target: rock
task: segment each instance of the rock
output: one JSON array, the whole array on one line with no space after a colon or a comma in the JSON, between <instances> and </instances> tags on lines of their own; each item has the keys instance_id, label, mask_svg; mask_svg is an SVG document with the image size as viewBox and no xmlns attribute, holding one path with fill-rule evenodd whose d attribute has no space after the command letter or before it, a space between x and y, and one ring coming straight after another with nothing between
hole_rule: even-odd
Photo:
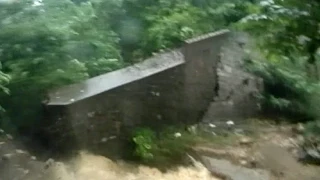
<instances>
[{"instance_id":1,"label":"rock","mask_svg":"<svg viewBox=\"0 0 320 180\"><path fill-rule=\"evenodd\" d=\"M117 138L117 136L111 136L107 139L112 140Z\"/></svg>"},{"instance_id":2,"label":"rock","mask_svg":"<svg viewBox=\"0 0 320 180\"><path fill-rule=\"evenodd\" d=\"M305 141L305 140L304 136L300 135L298 137L297 135L296 141L298 145L303 145Z\"/></svg>"},{"instance_id":3,"label":"rock","mask_svg":"<svg viewBox=\"0 0 320 180\"><path fill-rule=\"evenodd\" d=\"M247 153L244 151L238 151L238 153L233 155L236 157L238 157L243 159L248 157Z\"/></svg>"},{"instance_id":4,"label":"rock","mask_svg":"<svg viewBox=\"0 0 320 180\"><path fill-rule=\"evenodd\" d=\"M233 126L234 124L234 122L230 120L229 120L225 123L229 126Z\"/></svg>"},{"instance_id":5,"label":"rock","mask_svg":"<svg viewBox=\"0 0 320 180\"><path fill-rule=\"evenodd\" d=\"M25 174L28 174L30 171L28 169L19 168L17 169Z\"/></svg>"},{"instance_id":6,"label":"rock","mask_svg":"<svg viewBox=\"0 0 320 180\"><path fill-rule=\"evenodd\" d=\"M307 153L302 149L298 149L297 154L298 160L300 161L304 161L307 155Z\"/></svg>"},{"instance_id":7,"label":"rock","mask_svg":"<svg viewBox=\"0 0 320 180\"><path fill-rule=\"evenodd\" d=\"M320 153L315 149L307 149L306 151L308 155L319 160L320 160Z\"/></svg>"},{"instance_id":8,"label":"rock","mask_svg":"<svg viewBox=\"0 0 320 180\"><path fill-rule=\"evenodd\" d=\"M108 138L105 137L101 139L102 144L103 143L107 142Z\"/></svg>"},{"instance_id":9,"label":"rock","mask_svg":"<svg viewBox=\"0 0 320 180\"><path fill-rule=\"evenodd\" d=\"M234 132L236 135L244 135L245 133L243 129L235 129Z\"/></svg>"},{"instance_id":10,"label":"rock","mask_svg":"<svg viewBox=\"0 0 320 180\"><path fill-rule=\"evenodd\" d=\"M287 141L287 143L283 145L287 148L292 148L300 146L299 145L296 139L292 138L289 138Z\"/></svg>"},{"instance_id":11,"label":"rock","mask_svg":"<svg viewBox=\"0 0 320 180\"><path fill-rule=\"evenodd\" d=\"M0 134L4 134L6 132L2 129L0 129Z\"/></svg>"},{"instance_id":12,"label":"rock","mask_svg":"<svg viewBox=\"0 0 320 180\"><path fill-rule=\"evenodd\" d=\"M248 137L242 137L240 140L240 144L243 145L249 145L253 143L254 142L253 139L252 139Z\"/></svg>"},{"instance_id":13,"label":"rock","mask_svg":"<svg viewBox=\"0 0 320 180\"><path fill-rule=\"evenodd\" d=\"M230 132L231 131L234 125L234 122L230 120L229 120L226 122L227 128Z\"/></svg>"},{"instance_id":14,"label":"rock","mask_svg":"<svg viewBox=\"0 0 320 180\"><path fill-rule=\"evenodd\" d=\"M43 168L47 169L54 164L54 160L51 158L49 158L45 163L45 167Z\"/></svg>"},{"instance_id":15,"label":"rock","mask_svg":"<svg viewBox=\"0 0 320 180\"><path fill-rule=\"evenodd\" d=\"M16 153L19 154L28 154L28 153L20 149L16 149Z\"/></svg>"},{"instance_id":16,"label":"rock","mask_svg":"<svg viewBox=\"0 0 320 180\"><path fill-rule=\"evenodd\" d=\"M88 113L87 114L87 115L89 118L93 118L95 116L95 112L90 112Z\"/></svg>"},{"instance_id":17,"label":"rock","mask_svg":"<svg viewBox=\"0 0 320 180\"><path fill-rule=\"evenodd\" d=\"M175 136L177 138L182 136L181 133L178 132L174 134L174 138Z\"/></svg>"},{"instance_id":18,"label":"rock","mask_svg":"<svg viewBox=\"0 0 320 180\"><path fill-rule=\"evenodd\" d=\"M208 169L210 171L214 173L217 173L225 175L226 177L230 177L230 179L235 180L268 180L270 179L270 175L268 171L259 169L250 169L242 166L238 166L233 164L229 161L225 160L212 158L210 157L203 156L201 157L205 165Z\"/></svg>"},{"instance_id":19,"label":"rock","mask_svg":"<svg viewBox=\"0 0 320 180\"><path fill-rule=\"evenodd\" d=\"M309 149L305 151L305 154L304 159L302 159L303 162L311 164L315 164L320 165L320 153L314 149Z\"/></svg>"},{"instance_id":20,"label":"rock","mask_svg":"<svg viewBox=\"0 0 320 180\"><path fill-rule=\"evenodd\" d=\"M6 135L6 136L9 140L13 140L13 136L9 134Z\"/></svg>"},{"instance_id":21,"label":"rock","mask_svg":"<svg viewBox=\"0 0 320 180\"><path fill-rule=\"evenodd\" d=\"M209 126L209 127L214 128L216 128L216 125L210 123Z\"/></svg>"},{"instance_id":22,"label":"rock","mask_svg":"<svg viewBox=\"0 0 320 180\"><path fill-rule=\"evenodd\" d=\"M292 154L295 159L299 160L300 158L300 154L298 153L300 153L299 149L295 148L296 149L293 149L289 152Z\"/></svg>"},{"instance_id":23,"label":"rock","mask_svg":"<svg viewBox=\"0 0 320 180\"><path fill-rule=\"evenodd\" d=\"M305 127L302 125L304 124L298 123L296 126L292 127L292 130L294 133L301 134L305 132Z\"/></svg>"},{"instance_id":24,"label":"rock","mask_svg":"<svg viewBox=\"0 0 320 180\"><path fill-rule=\"evenodd\" d=\"M304 128L303 124L299 123L297 127L297 131L300 133L303 133L305 130L305 126Z\"/></svg>"},{"instance_id":25,"label":"rock","mask_svg":"<svg viewBox=\"0 0 320 180\"><path fill-rule=\"evenodd\" d=\"M193 134L196 134L197 132L197 125L193 125L193 126L188 127L188 131Z\"/></svg>"},{"instance_id":26,"label":"rock","mask_svg":"<svg viewBox=\"0 0 320 180\"><path fill-rule=\"evenodd\" d=\"M5 154L2 156L2 160L10 160L13 156L13 154Z\"/></svg>"},{"instance_id":27,"label":"rock","mask_svg":"<svg viewBox=\"0 0 320 180\"><path fill-rule=\"evenodd\" d=\"M233 106L234 104L235 103L231 100L227 102L229 104L227 105Z\"/></svg>"},{"instance_id":28,"label":"rock","mask_svg":"<svg viewBox=\"0 0 320 180\"><path fill-rule=\"evenodd\" d=\"M241 160L240 163L242 166L245 166L249 163L245 160Z\"/></svg>"},{"instance_id":29,"label":"rock","mask_svg":"<svg viewBox=\"0 0 320 180\"><path fill-rule=\"evenodd\" d=\"M37 160L36 156L31 156L30 159L35 161L36 160Z\"/></svg>"},{"instance_id":30,"label":"rock","mask_svg":"<svg viewBox=\"0 0 320 180\"><path fill-rule=\"evenodd\" d=\"M251 168L257 168L258 166L258 162L255 158L251 158L249 161L249 164Z\"/></svg>"},{"instance_id":31,"label":"rock","mask_svg":"<svg viewBox=\"0 0 320 180\"><path fill-rule=\"evenodd\" d=\"M315 148L306 148L304 149L300 149L297 156L298 156L298 160L304 163L313 164L315 164L320 165L320 152Z\"/></svg>"},{"instance_id":32,"label":"rock","mask_svg":"<svg viewBox=\"0 0 320 180\"><path fill-rule=\"evenodd\" d=\"M280 131L285 132L289 129L288 128L284 126L281 126L279 127Z\"/></svg>"},{"instance_id":33,"label":"rock","mask_svg":"<svg viewBox=\"0 0 320 180\"><path fill-rule=\"evenodd\" d=\"M31 171L27 169L26 169L22 172L24 172L24 174L27 174Z\"/></svg>"},{"instance_id":34,"label":"rock","mask_svg":"<svg viewBox=\"0 0 320 180\"><path fill-rule=\"evenodd\" d=\"M192 149L199 154L205 154L209 156L214 156L221 157L229 155L227 154L229 153L225 150L221 149L216 149L209 147L203 147L199 146L197 147L193 147Z\"/></svg>"}]
</instances>

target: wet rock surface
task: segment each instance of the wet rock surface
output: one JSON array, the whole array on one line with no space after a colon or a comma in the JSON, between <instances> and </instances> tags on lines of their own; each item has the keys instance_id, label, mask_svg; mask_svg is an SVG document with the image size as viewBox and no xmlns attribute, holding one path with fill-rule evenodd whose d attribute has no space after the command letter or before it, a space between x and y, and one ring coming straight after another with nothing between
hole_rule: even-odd
<instances>
[{"instance_id":1,"label":"wet rock surface","mask_svg":"<svg viewBox=\"0 0 320 180\"><path fill-rule=\"evenodd\" d=\"M232 119L238 122L240 120L245 118L249 118L256 115L260 113L259 102L255 95L262 91L263 87L263 80L247 72L243 66L246 55L245 49L238 44L246 45L250 43L250 38L244 33L233 33L229 41L225 43L224 47L222 47L221 54L221 58L218 64L217 74L218 84L218 88L214 91L216 91L216 96L208 108L203 120L205 122L214 122L219 119Z\"/></svg>"},{"instance_id":2,"label":"wet rock surface","mask_svg":"<svg viewBox=\"0 0 320 180\"><path fill-rule=\"evenodd\" d=\"M318 148L305 148L301 150L300 149L299 155L299 159L301 162L313 164L320 165L320 150L319 152Z\"/></svg>"},{"instance_id":3,"label":"wet rock surface","mask_svg":"<svg viewBox=\"0 0 320 180\"><path fill-rule=\"evenodd\" d=\"M259 121L259 123L251 123L247 122L245 129L251 129L249 132L239 133L237 129L241 129L240 127L246 125L235 122L234 127L230 129L228 135L233 137L230 143L225 143L217 145L203 144L199 144L192 149L207 161L203 164L205 164L209 170L213 171L213 174L218 173L222 174L230 179L245 178L250 179L267 178L271 180L314 180L319 179L320 171L320 167L302 163L298 161L300 147L305 141L301 133L293 130L296 125L277 125L268 122ZM213 129L211 130L218 132L220 127L216 121ZM221 140L225 140L226 137L219 133L214 136L218 139L221 135ZM241 175L235 176L231 175L239 173ZM315 156L318 156L314 152L310 152ZM267 172L267 174L261 173L262 172Z\"/></svg>"},{"instance_id":4,"label":"wet rock surface","mask_svg":"<svg viewBox=\"0 0 320 180\"><path fill-rule=\"evenodd\" d=\"M232 164L230 161L222 159L218 159L210 157L204 156L202 158L204 162L204 163L209 170L215 172L219 172L225 175L228 180L270 180L270 176L268 171L259 169L250 169L245 167Z\"/></svg>"}]
</instances>

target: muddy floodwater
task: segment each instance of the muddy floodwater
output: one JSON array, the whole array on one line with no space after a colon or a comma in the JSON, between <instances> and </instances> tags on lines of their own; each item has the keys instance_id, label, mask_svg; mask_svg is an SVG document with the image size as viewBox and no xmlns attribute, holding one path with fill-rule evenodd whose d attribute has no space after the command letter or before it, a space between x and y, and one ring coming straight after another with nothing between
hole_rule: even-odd
<instances>
[{"instance_id":1,"label":"muddy floodwater","mask_svg":"<svg viewBox=\"0 0 320 180\"><path fill-rule=\"evenodd\" d=\"M178 167L174 169L170 170L166 172L162 172L155 168L147 167L148 166L130 164L123 162L114 162L105 157L91 154L83 152L69 162L65 163L55 163L50 169L51 179L68 180L183 180L218 180L218 178L212 177L210 173L206 168L202 166L192 167Z\"/></svg>"}]
</instances>

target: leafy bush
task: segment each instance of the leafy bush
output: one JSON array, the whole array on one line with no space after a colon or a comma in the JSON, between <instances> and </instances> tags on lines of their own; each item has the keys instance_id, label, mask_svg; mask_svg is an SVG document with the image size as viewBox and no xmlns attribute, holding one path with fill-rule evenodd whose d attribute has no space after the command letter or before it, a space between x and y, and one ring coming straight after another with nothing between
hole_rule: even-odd
<instances>
[{"instance_id":1,"label":"leafy bush","mask_svg":"<svg viewBox=\"0 0 320 180\"><path fill-rule=\"evenodd\" d=\"M143 162L152 165L168 166L182 163L185 157L187 151L195 142L196 136L191 134L186 131L182 130L179 128L172 127L168 127L156 134L155 131L148 128L137 128L133 134L132 139L135 145L134 155L139 158Z\"/></svg>"},{"instance_id":2,"label":"leafy bush","mask_svg":"<svg viewBox=\"0 0 320 180\"><path fill-rule=\"evenodd\" d=\"M153 152L157 145L156 144L156 139L155 132L150 129L146 128L140 128L135 131L133 137L133 142L135 143L136 147L134 154L139 157L144 161L149 161L153 159L154 157L154 156Z\"/></svg>"},{"instance_id":3,"label":"leafy bush","mask_svg":"<svg viewBox=\"0 0 320 180\"><path fill-rule=\"evenodd\" d=\"M108 24L103 24L101 19L96 20L97 12L89 1L78 6L68 0L47 0L41 5L33 6L31 1L22 1L2 7L0 17L1 21L0 32L0 56L3 66L2 71L11 76L11 81L7 86L10 90L10 97L0 93L3 107L8 111L4 116L9 116L16 126L21 127L37 127L34 123L41 119L42 111L42 100L46 99L46 95L48 90L55 87L81 81L91 76L95 76L124 66L117 46L118 39L112 31Z\"/></svg>"},{"instance_id":4,"label":"leafy bush","mask_svg":"<svg viewBox=\"0 0 320 180\"><path fill-rule=\"evenodd\" d=\"M274 1L265 0L256 5L252 5L249 9L252 13L240 21L237 25L237 27L250 33L255 39L255 46L258 47L258 51L264 60L256 60L249 62L249 69L263 78L265 83L265 92L262 97L265 103L264 106L275 110L291 117L295 117L299 120L310 120L318 118L320 114L319 94L320 90L318 63L317 50L320 46L318 38L319 34L318 28L319 8L320 4L316 1L301 1L293 0L289 1L273 0Z\"/></svg>"},{"instance_id":5,"label":"leafy bush","mask_svg":"<svg viewBox=\"0 0 320 180\"><path fill-rule=\"evenodd\" d=\"M249 71L254 73L264 79L264 91L260 97L263 103L264 110L271 110L271 113L276 113L276 115L284 115L299 121L305 121L314 119L320 116L319 102L320 98L319 94L320 90L320 84L310 79L303 70L291 63L276 62L268 61L252 61L246 65Z\"/></svg>"},{"instance_id":6,"label":"leafy bush","mask_svg":"<svg viewBox=\"0 0 320 180\"><path fill-rule=\"evenodd\" d=\"M142 59L147 56L162 49L170 48L178 46L186 39L198 35L227 27L228 25L237 21L248 14L247 8L251 1L235 0L214 1L202 0L201 1L195 0L122 0L122 6L125 12L119 17L119 21L114 23L115 31L119 33L121 39L120 43L126 59L134 59L132 60Z\"/></svg>"}]
</instances>

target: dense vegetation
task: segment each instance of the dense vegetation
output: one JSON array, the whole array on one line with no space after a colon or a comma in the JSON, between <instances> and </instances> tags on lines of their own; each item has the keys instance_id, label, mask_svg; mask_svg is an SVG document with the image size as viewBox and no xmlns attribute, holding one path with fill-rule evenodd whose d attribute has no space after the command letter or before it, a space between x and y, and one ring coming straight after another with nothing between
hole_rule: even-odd
<instances>
[{"instance_id":1,"label":"dense vegetation","mask_svg":"<svg viewBox=\"0 0 320 180\"><path fill-rule=\"evenodd\" d=\"M320 33L319 28L319 9L320 3L317 1L300 1L292 0L286 1L274 0L276 1L269 0L267 1L261 1L258 5L253 6L251 14L242 20L238 25L249 32L254 36L260 53L265 60L259 61L256 59L253 61L248 61L250 69L264 78L266 87L264 98L266 106L270 107L288 115L292 115L300 121L305 121L315 119L320 115L319 102L319 63L319 53L318 49L320 44L319 38Z\"/></svg>"},{"instance_id":2,"label":"dense vegetation","mask_svg":"<svg viewBox=\"0 0 320 180\"><path fill-rule=\"evenodd\" d=\"M22 132L27 129L37 128L36 123L41 120L42 102L46 97L48 90L59 86L76 82L114 70L142 60L156 52L177 46L186 39L204 33L227 27L233 27L249 32L255 39L254 48L249 47L251 51L258 52L259 56L253 56L251 52L246 62L249 70L262 77L265 81L265 92L261 96L266 111L293 118L297 121L307 121L319 119L320 113L319 59L320 33L320 3L316 0L303 1L293 0L267 0L263 1L243 0L95 0L27 0L23 1L9 0L2 0L0 4L0 84L1 112L0 127L10 130ZM320 133L319 123L312 122L308 127L314 132ZM150 154L142 153L147 160Z\"/></svg>"},{"instance_id":3,"label":"dense vegetation","mask_svg":"<svg viewBox=\"0 0 320 180\"><path fill-rule=\"evenodd\" d=\"M246 15L246 4L239 0L218 1L196 0L92 0L88 1L82 0L36 0L18 1L9 0L1 1L0 12L0 57L2 65L0 77L1 99L1 104L6 111L1 117L1 126L10 127L18 127L20 131L25 128L36 127L34 123L38 122L41 116L41 102L46 99L46 94L49 89L59 86L76 82L111 71L141 60L155 52L179 45L182 41L193 36L222 28L237 21Z\"/></svg>"},{"instance_id":4,"label":"dense vegetation","mask_svg":"<svg viewBox=\"0 0 320 180\"><path fill-rule=\"evenodd\" d=\"M230 146L236 143L236 135L229 130L225 129L215 130L217 134L216 136L213 136L210 127L209 128L204 124L197 124L199 125L194 125L187 128L178 125L166 127L162 131L158 132L154 132L152 129L143 127L137 128L132 131L132 139L134 146L134 150L133 156L128 158L133 159L148 165L154 166L162 170L166 170L177 165L186 164L190 163L186 157L187 154L194 154L194 147L200 144L215 144L221 146L226 145ZM252 135L255 133L248 133Z\"/></svg>"},{"instance_id":5,"label":"dense vegetation","mask_svg":"<svg viewBox=\"0 0 320 180\"><path fill-rule=\"evenodd\" d=\"M255 39L257 47L253 50L260 52L260 58L251 55L247 60L247 65L248 69L262 77L263 77L265 85L265 93L261 96L264 103L264 107L266 111L277 116L283 116L297 122L307 122L305 134L306 141L303 146L309 156L315 158L314 154L310 154L307 149L311 148L319 156L320 132L320 85L319 81L320 75L319 68L320 48L320 2L316 0L305 1L289 0L284 1L280 0L265 0L256 5L252 6L250 15L242 19L237 26L249 32Z\"/></svg>"}]
</instances>

